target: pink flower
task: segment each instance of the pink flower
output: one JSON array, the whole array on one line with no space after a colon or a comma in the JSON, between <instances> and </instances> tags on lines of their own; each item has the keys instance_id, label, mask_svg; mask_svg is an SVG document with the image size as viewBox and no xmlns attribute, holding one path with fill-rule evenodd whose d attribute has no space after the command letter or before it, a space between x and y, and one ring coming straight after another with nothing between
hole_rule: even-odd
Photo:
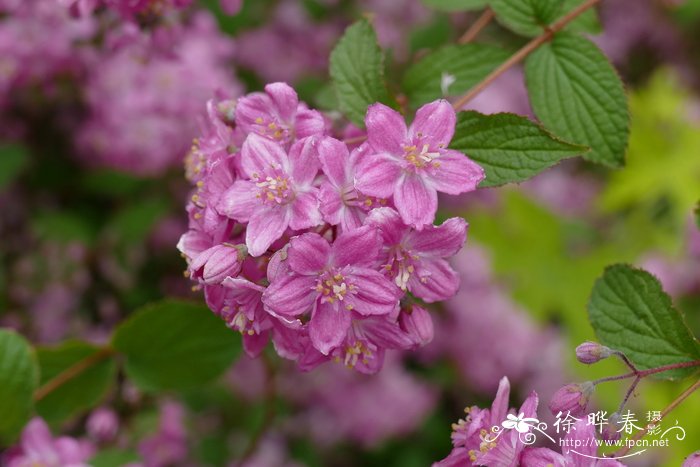
<instances>
[{"instance_id":1,"label":"pink flower","mask_svg":"<svg viewBox=\"0 0 700 467\"><path fill-rule=\"evenodd\" d=\"M553 415L570 413L573 417L580 417L585 415L585 410L591 396L594 391L594 385L590 382L582 383L571 383L559 389L552 397L549 403L549 407Z\"/></svg>"},{"instance_id":2,"label":"pink flower","mask_svg":"<svg viewBox=\"0 0 700 467\"><path fill-rule=\"evenodd\" d=\"M417 305L413 305L401 310L399 317L400 328L405 331L413 341L416 347L421 347L431 342L434 336L434 327L432 319L430 315L426 309Z\"/></svg>"},{"instance_id":3,"label":"pink flower","mask_svg":"<svg viewBox=\"0 0 700 467\"><path fill-rule=\"evenodd\" d=\"M86 429L91 438L100 442L108 442L114 440L118 433L119 429L119 418L115 411L107 407L101 407L92 411L86 423Z\"/></svg>"},{"instance_id":4,"label":"pink flower","mask_svg":"<svg viewBox=\"0 0 700 467\"><path fill-rule=\"evenodd\" d=\"M363 145L349 153L347 145L331 137L326 137L319 142L318 151L322 169L327 179L321 184L319 198L322 213L325 221L332 225L338 225L344 230L350 230L360 227L367 214L372 208L386 204L386 200L381 200L363 195L355 187L355 168L359 159L367 155L369 149L369 145Z\"/></svg>"},{"instance_id":5,"label":"pink flower","mask_svg":"<svg viewBox=\"0 0 700 467\"><path fill-rule=\"evenodd\" d=\"M686 458L682 466L683 467L696 467L700 466L700 451L697 451Z\"/></svg>"},{"instance_id":6,"label":"pink flower","mask_svg":"<svg viewBox=\"0 0 700 467\"><path fill-rule=\"evenodd\" d=\"M383 238L383 246L380 258L385 274L389 277L403 290L407 290L428 302L433 302L448 299L456 293L459 286L459 278L445 259L454 255L461 249L466 240L467 223L462 218L450 218L440 226L428 226L418 232L403 223L398 213L390 208L373 209L365 222L379 229Z\"/></svg>"},{"instance_id":7,"label":"pink flower","mask_svg":"<svg viewBox=\"0 0 700 467\"><path fill-rule=\"evenodd\" d=\"M46 423L40 418L33 418L25 427L22 433L19 446L8 451L5 455L3 465L10 467L28 467L39 465L50 467L89 467L88 460L94 453L94 448L91 444L66 437L61 437L54 439Z\"/></svg>"},{"instance_id":8,"label":"pink flower","mask_svg":"<svg viewBox=\"0 0 700 467\"><path fill-rule=\"evenodd\" d=\"M189 265L190 277L206 284L218 284L224 281L228 277L233 277L237 276L241 269L241 264L246 255L245 248L241 245L238 246L227 243L223 243L214 246L200 253Z\"/></svg>"},{"instance_id":9,"label":"pink flower","mask_svg":"<svg viewBox=\"0 0 700 467\"><path fill-rule=\"evenodd\" d=\"M365 194L382 198L393 197L393 201L404 222L419 229L433 222L437 208L437 192L457 194L473 191L485 176L482 168L457 151L446 149L454 133L456 114L447 101L439 100L419 108L411 126L407 128L403 118L399 113L382 104L375 104L369 107L365 120L372 157L365 157L357 169L356 188Z\"/></svg>"},{"instance_id":10,"label":"pink flower","mask_svg":"<svg viewBox=\"0 0 700 467\"><path fill-rule=\"evenodd\" d=\"M311 136L318 136L323 134L325 130L325 123L321 114L314 110L309 110L304 104L300 104L295 90L285 83L278 82L265 85L265 93L251 93L239 99L236 109L235 118L237 124L245 134L255 133L287 146L295 140Z\"/></svg>"},{"instance_id":11,"label":"pink flower","mask_svg":"<svg viewBox=\"0 0 700 467\"><path fill-rule=\"evenodd\" d=\"M241 162L244 179L237 180L224 194L218 206L218 211L227 216L241 222L248 222L246 233L246 244L251 255L257 257L266 252L273 242L281 237L287 229L300 230L319 225L322 221L317 198L318 189L312 185L319 166L315 138L306 138L294 143L288 153L280 146L271 140L256 134L250 134L244 143L241 152Z\"/></svg>"},{"instance_id":12,"label":"pink flower","mask_svg":"<svg viewBox=\"0 0 700 467\"><path fill-rule=\"evenodd\" d=\"M390 314L396 310L401 292L374 268L380 247L379 236L375 229L366 226L340 235L332 245L317 233L306 233L292 240L287 253L289 266L288 273L275 278L263 294L263 302L272 313L283 316L296 317L310 311L309 334L312 345L325 356L344 341L354 319L361 319L367 316Z\"/></svg>"},{"instance_id":13,"label":"pink flower","mask_svg":"<svg viewBox=\"0 0 700 467\"><path fill-rule=\"evenodd\" d=\"M566 446L572 447L576 446L576 453L564 447L561 454L546 448L529 448L524 451L521 458L521 465L531 467L546 467L550 466L563 467L625 467L619 461L612 459L601 460L595 459L598 455L594 440L596 436L595 425L589 424L586 419L576 422L565 437Z\"/></svg>"},{"instance_id":14,"label":"pink flower","mask_svg":"<svg viewBox=\"0 0 700 467\"><path fill-rule=\"evenodd\" d=\"M482 465L506 467L514 467L525 464L519 464L520 455L525 447L521 439L521 432L515 429L508 430L496 438L491 429L495 426L500 427L509 414L508 405L510 386L509 380L505 376L500 382L496 396L490 410L473 407L465 409L467 416L453 425L452 441L454 448L448 457L439 462L435 463L433 467L459 467L467 465ZM537 412L538 399L537 394L532 392L517 412L517 419L530 418L536 418ZM484 436L489 436L497 439L490 441L484 440Z\"/></svg>"},{"instance_id":15,"label":"pink flower","mask_svg":"<svg viewBox=\"0 0 700 467\"><path fill-rule=\"evenodd\" d=\"M160 419L157 432L140 442L138 448L144 462L144 467L164 467L182 462L185 458L188 450L187 445L187 433L184 424L184 409L180 404L172 401L167 401L161 404L160 412Z\"/></svg>"}]
</instances>

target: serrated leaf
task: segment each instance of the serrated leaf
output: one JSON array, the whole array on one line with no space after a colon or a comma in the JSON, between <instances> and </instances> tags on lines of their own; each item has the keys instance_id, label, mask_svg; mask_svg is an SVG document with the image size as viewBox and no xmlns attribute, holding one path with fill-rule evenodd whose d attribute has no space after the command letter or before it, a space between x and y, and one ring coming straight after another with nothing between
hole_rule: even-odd
<instances>
[{"instance_id":1,"label":"serrated leaf","mask_svg":"<svg viewBox=\"0 0 700 467\"><path fill-rule=\"evenodd\" d=\"M577 32L593 34L601 33L602 29L596 9L592 8L584 12L570 23L565 29L572 32ZM573 10L586 0L563 0L563 3L561 13L565 14Z\"/></svg>"},{"instance_id":2,"label":"serrated leaf","mask_svg":"<svg viewBox=\"0 0 700 467\"><path fill-rule=\"evenodd\" d=\"M409 101L413 107L418 107L423 104L448 95L456 95L464 93L479 82L511 55L499 47L481 44L465 44L463 45L449 45L439 49L427 55L407 69L403 79L403 89Z\"/></svg>"},{"instance_id":3,"label":"serrated leaf","mask_svg":"<svg viewBox=\"0 0 700 467\"><path fill-rule=\"evenodd\" d=\"M483 167L486 172L486 179L481 183L481 187L496 186L526 180L564 159L585 153L589 148L566 142L554 136L542 127L524 117L507 113L485 115L472 111L459 113L455 133L450 147L466 154L473 160Z\"/></svg>"},{"instance_id":4,"label":"serrated leaf","mask_svg":"<svg viewBox=\"0 0 700 467\"><path fill-rule=\"evenodd\" d=\"M691 333L685 322L683 315L673 307L670 297L664 292L658 279L646 271L622 264L607 267L604 273L595 283L588 306L589 317L595 332L602 344L624 353L638 368L643 370L688 361L700 360L700 346ZM669 370L657 376L667 379L681 378L697 372L697 368Z\"/></svg>"},{"instance_id":5,"label":"serrated leaf","mask_svg":"<svg viewBox=\"0 0 700 467\"><path fill-rule=\"evenodd\" d=\"M332 52L330 58L330 73L337 96L340 109L356 126L364 127L364 119L368 106L376 102L388 103L389 99L384 78L384 54L378 44L376 34L370 23L364 19L349 26Z\"/></svg>"},{"instance_id":6,"label":"serrated leaf","mask_svg":"<svg viewBox=\"0 0 700 467\"><path fill-rule=\"evenodd\" d=\"M542 33L545 27L555 20L561 11L563 0L491 0L491 7L496 14L496 18L508 28L520 34L527 36L536 36Z\"/></svg>"},{"instance_id":7,"label":"serrated leaf","mask_svg":"<svg viewBox=\"0 0 700 467\"><path fill-rule=\"evenodd\" d=\"M527 85L532 106L537 116L544 124L558 135L570 141L589 146L592 150L584 156L587 160L611 167L619 167L623 165L629 134L629 117L626 97L621 80L602 52L591 42L585 38L560 32L549 44L543 45L527 59L525 69Z\"/></svg>"},{"instance_id":8,"label":"serrated leaf","mask_svg":"<svg viewBox=\"0 0 700 467\"><path fill-rule=\"evenodd\" d=\"M431 8L442 11L447 11L451 12L460 11L478 10L487 6L489 0L422 0L423 4Z\"/></svg>"},{"instance_id":9,"label":"serrated leaf","mask_svg":"<svg viewBox=\"0 0 700 467\"><path fill-rule=\"evenodd\" d=\"M49 423L58 423L98 405L104 398L115 379L116 366L112 356L99 354L100 348L84 342L76 341L68 341L56 347L43 347L37 349L37 356L41 371L41 385L45 384L69 368L88 358L100 358L95 363L38 401L36 405L37 412Z\"/></svg>"},{"instance_id":10,"label":"serrated leaf","mask_svg":"<svg viewBox=\"0 0 700 467\"><path fill-rule=\"evenodd\" d=\"M198 386L211 380L225 371L240 353L241 344L238 333L232 331L205 306L187 302L172 300L166 300L143 308L118 327L113 338L113 347L125 356L125 370L129 378L143 390L156 390L179 389Z\"/></svg>"},{"instance_id":11,"label":"serrated leaf","mask_svg":"<svg viewBox=\"0 0 700 467\"><path fill-rule=\"evenodd\" d=\"M0 329L0 445L8 445L12 443L30 418L33 408L33 395L37 385L39 373L31 347L24 338L12 331L5 329Z\"/></svg>"},{"instance_id":12,"label":"serrated leaf","mask_svg":"<svg viewBox=\"0 0 700 467\"><path fill-rule=\"evenodd\" d=\"M0 189L2 189L14 180L26 167L29 161L29 156L25 147L13 144L11 145L0 145Z\"/></svg>"}]
</instances>

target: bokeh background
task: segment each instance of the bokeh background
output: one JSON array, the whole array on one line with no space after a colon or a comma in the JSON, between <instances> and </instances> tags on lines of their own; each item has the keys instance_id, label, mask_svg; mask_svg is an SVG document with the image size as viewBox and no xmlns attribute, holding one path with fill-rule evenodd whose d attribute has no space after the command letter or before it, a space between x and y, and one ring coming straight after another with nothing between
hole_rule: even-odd
<instances>
[{"instance_id":1,"label":"bokeh background","mask_svg":"<svg viewBox=\"0 0 700 467\"><path fill-rule=\"evenodd\" d=\"M508 376L515 388L510 404L517 406L533 388L544 402L561 385L625 372L617 361L588 366L577 363L572 349L594 336L585 308L594 281L608 264L627 261L657 274L698 335L700 331L700 234L691 214L700 197L700 0L605 0L600 10L601 33L592 37L613 62L627 85L631 115L631 135L626 168L612 171L571 159L523 184L441 199L441 217L464 216L470 224L467 245L453 263L463 279L459 295L434 309L435 340L419 352L389 355L385 368L377 376L363 376L329 364L307 374L274 357L252 361L243 354L222 380L195 390L157 395L142 394L125 380L109 392L101 409L61 424L45 416L55 431L91 438L110 459L141 460L148 466L186 465L305 466L427 466L449 453L451 426L470 405L489 406L501 376ZM81 15L70 1L0 0L0 326L14 328L38 345L51 345L74 337L103 343L112 328L139 306L166 296L203 300L182 273L186 265L174 246L186 228L185 201L189 193L181 162L201 127L206 101L214 95L234 98L276 80L289 82L312 107L331 111L335 105L327 74L328 54L346 26L363 15L370 16L388 55L389 83L400 83L401 70L428 50L455 41L476 18L476 14L439 12L416 0L245 0L236 15L216 0L196 2L184 9L165 13L155 8L126 21L120 13L104 9ZM675 416L687 432L686 440L647 453L629 465L676 466L700 445L700 397L690 397ZM508 111L531 116L521 71L507 73L469 105L484 113ZM644 382L630 404L640 418L669 404L684 388L683 383ZM611 383L596 390L593 408L614 412L627 387ZM524 41L492 23L479 39L516 51ZM263 423L268 429L244 464L238 461Z\"/></svg>"}]
</instances>

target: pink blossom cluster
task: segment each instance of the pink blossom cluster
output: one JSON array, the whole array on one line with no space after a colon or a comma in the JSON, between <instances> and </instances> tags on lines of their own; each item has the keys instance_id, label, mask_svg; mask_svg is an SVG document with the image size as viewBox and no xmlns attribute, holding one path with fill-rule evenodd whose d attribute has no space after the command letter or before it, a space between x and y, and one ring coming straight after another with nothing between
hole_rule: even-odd
<instances>
[{"instance_id":1,"label":"pink blossom cluster","mask_svg":"<svg viewBox=\"0 0 700 467\"><path fill-rule=\"evenodd\" d=\"M217 89L224 88L237 95L240 89L228 66L233 50L231 42L220 33L213 16L200 12L188 22L145 32L128 23L108 37L111 47L101 53L85 85L85 97L89 116L77 133L76 141L80 155L86 164L94 166L106 166L141 175L157 175L176 164L180 155L186 151L191 138L197 131L196 118L184 117L201 115L201 104L211 97Z\"/></svg>"},{"instance_id":2,"label":"pink blossom cluster","mask_svg":"<svg viewBox=\"0 0 700 467\"><path fill-rule=\"evenodd\" d=\"M533 391L518 410L509 409L510 382L505 376L500 382L496 396L490 409L471 407L465 409L466 417L453 424L452 442L453 450L446 458L434 464L433 467L458 467L478 465L513 467L520 465L531 467L564 466L611 467L625 467L619 461L612 459L598 459L596 445L591 440L596 437L596 426L588 423L586 417L572 425L564 438L563 446L580 446L576 452L563 447L561 453L546 447L531 447L538 435L532 427L537 425L537 409L539 401L537 393Z\"/></svg>"},{"instance_id":3,"label":"pink blossom cluster","mask_svg":"<svg viewBox=\"0 0 700 467\"><path fill-rule=\"evenodd\" d=\"M103 6L116 11L126 18L132 18L136 15L162 14L174 9L181 9L187 7L192 4L192 0L55 0L69 10L74 16L82 16L90 14L99 7ZM221 0L221 6L225 12L232 15L237 13L240 9L242 5L242 0Z\"/></svg>"},{"instance_id":4,"label":"pink blossom cluster","mask_svg":"<svg viewBox=\"0 0 700 467\"><path fill-rule=\"evenodd\" d=\"M474 190L485 175L482 169L464 155L448 148L456 123L455 111L443 99L421 107L409 127L401 114L382 104L371 105L366 115L367 141L354 149L329 135L329 126L322 114L299 102L296 92L285 83L275 83L235 101L227 100L209 103L209 127L205 135L196 141L186 161L187 177L196 186L187 207L190 226L177 245L188 263L187 274L203 288L209 308L242 334L245 349L251 355L258 355L271 337L278 354L296 361L303 371L333 359L366 374L380 370L385 349L405 349L420 346L432 338L432 320L416 299L429 303L444 300L457 293L459 279L446 260L465 244L467 225L461 218L452 218L435 227L438 192L457 194Z\"/></svg>"}]
</instances>

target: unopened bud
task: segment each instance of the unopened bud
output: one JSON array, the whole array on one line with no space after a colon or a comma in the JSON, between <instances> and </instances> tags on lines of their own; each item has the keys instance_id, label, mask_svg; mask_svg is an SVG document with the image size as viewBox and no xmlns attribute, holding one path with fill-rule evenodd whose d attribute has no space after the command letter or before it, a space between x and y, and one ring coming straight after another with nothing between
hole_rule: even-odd
<instances>
[{"instance_id":1,"label":"unopened bud","mask_svg":"<svg viewBox=\"0 0 700 467\"><path fill-rule=\"evenodd\" d=\"M608 420L608 424L603 427L601 431L601 438L606 441L610 441L615 442L621 438L621 434L618 428L620 417L620 413L614 412Z\"/></svg>"},{"instance_id":2,"label":"unopened bud","mask_svg":"<svg viewBox=\"0 0 700 467\"><path fill-rule=\"evenodd\" d=\"M86 430L91 437L97 441L102 442L108 442L114 439L118 433L119 425L119 420L115 412L111 409L102 407L92 411L86 423Z\"/></svg>"},{"instance_id":3,"label":"unopened bud","mask_svg":"<svg viewBox=\"0 0 700 467\"><path fill-rule=\"evenodd\" d=\"M247 255L247 251L244 245L232 245L227 243L223 243L210 248L199 254L192 262L189 267L191 278L198 280L206 284L220 284L225 278L230 276L234 277L240 272L242 262Z\"/></svg>"},{"instance_id":4,"label":"unopened bud","mask_svg":"<svg viewBox=\"0 0 700 467\"><path fill-rule=\"evenodd\" d=\"M682 465L682 467L700 467L700 451L698 451L694 453L687 457Z\"/></svg>"},{"instance_id":5,"label":"unopened bud","mask_svg":"<svg viewBox=\"0 0 700 467\"><path fill-rule=\"evenodd\" d=\"M402 330L408 334L417 347L424 346L432 341L434 334L433 320L427 310L420 306L412 305L402 311L399 317L399 324Z\"/></svg>"},{"instance_id":6,"label":"unopened bud","mask_svg":"<svg viewBox=\"0 0 700 467\"><path fill-rule=\"evenodd\" d=\"M575 417L581 417L585 415L585 411L591 396L594 390L594 385L590 382L574 383L564 386L555 393L550 401L549 407L554 416L560 412L565 414L568 412Z\"/></svg>"},{"instance_id":7,"label":"unopened bud","mask_svg":"<svg viewBox=\"0 0 700 467\"><path fill-rule=\"evenodd\" d=\"M576 356L579 362L586 364L592 364L609 357L613 354L613 350L596 342L587 341L579 345L576 349Z\"/></svg>"}]
</instances>

